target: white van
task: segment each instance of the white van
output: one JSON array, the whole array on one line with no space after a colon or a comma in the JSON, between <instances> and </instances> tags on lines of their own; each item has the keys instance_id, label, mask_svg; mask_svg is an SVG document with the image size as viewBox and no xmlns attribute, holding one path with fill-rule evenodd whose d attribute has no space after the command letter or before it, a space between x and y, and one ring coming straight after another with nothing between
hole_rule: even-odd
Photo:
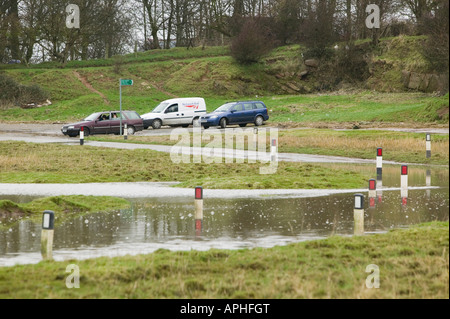
<instances>
[{"instance_id":1,"label":"white van","mask_svg":"<svg viewBox=\"0 0 450 319\"><path fill-rule=\"evenodd\" d=\"M163 126L180 126L187 127L191 125L200 126L200 117L206 114L206 104L204 98L178 98L165 101L156 107L152 112L142 115L144 122L144 129L148 129L149 127L153 127L153 129L159 129Z\"/></svg>"}]
</instances>

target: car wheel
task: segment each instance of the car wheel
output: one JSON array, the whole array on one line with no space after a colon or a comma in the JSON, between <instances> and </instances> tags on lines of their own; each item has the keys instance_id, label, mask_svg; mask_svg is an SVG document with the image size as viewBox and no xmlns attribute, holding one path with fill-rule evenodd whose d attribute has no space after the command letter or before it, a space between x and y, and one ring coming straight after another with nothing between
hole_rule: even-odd
<instances>
[{"instance_id":1,"label":"car wheel","mask_svg":"<svg viewBox=\"0 0 450 319\"><path fill-rule=\"evenodd\" d=\"M227 127L227 120L226 118L222 118L220 121L220 126L223 130L224 129Z\"/></svg>"},{"instance_id":2,"label":"car wheel","mask_svg":"<svg viewBox=\"0 0 450 319\"><path fill-rule=\"evenodd\" d=\"M89 128L85 127L84 128L84 136L86 137L90 136L90 132Z\"/></svg>"},{"instance_id":3,"label":"car wheel","mask_svg":"<svg viewBox=\"0 0 450 319\"><path fill-rule=\"evenodd\" d=\"M68 135L70 138L74 138L78 136L77 134L70 134Z\"/></svg>"},{"instance_id":4,"label":"car wheel","mask_svg":"<svg viewBox=\"0 0 450 319\"><path fill-rule=\"evenodd\" d=\"M240 127L246 127L248 125L246 124L239 124Z\"/></svg>"},{"instance_id":5,"label":"car wheel","mask_svg":"<svg viewBox=\"0 0 450 319\"><path fill-rule=\"evenodd\" d=\"M203 126L204 129L209 129L209 126Z\"/></svg>"},{"instance_id":6,"label":"car wheel","mask_svg":"<svg viewBox=\"0 0 450 319\"><path fill-rule=\"evenodd\" d=\"M264 118L262 116L258 116L255 121L255 125L258 126L262 126L264 123Z\"/></svg>"},{"instance_id":7,"label":"car wheel","mask_svg":"<svg viewBox=\"0 0 450 319\"><path fill-rule=\"evenodd\" d=\"M158 130L156 129L161 129L162 125L162 124L161 120L157 119L158 120L154 120L152 124L153 129Z\"/></svg>"},{"instance_id":8,"label":"car wheel","mask_svg":"<svg viewBox=\"0 0 450 319\"><path fill-rule=\"evenodd\" d=\"M194 126L192 127L201 127L201 123L200 118L195 118L193 121L192 125Z\"/></svg>"},{"instance_id":9,"label":"car wheel","mask_svg":"<svg viewBox=\"0 0 450 319\"><path fill-rule=\"evenodd\" d=\"M129 126L127 129L128 136L129 135L134 135L136 133L136 129L132 126Z\"/></svg>"}]
</instances>

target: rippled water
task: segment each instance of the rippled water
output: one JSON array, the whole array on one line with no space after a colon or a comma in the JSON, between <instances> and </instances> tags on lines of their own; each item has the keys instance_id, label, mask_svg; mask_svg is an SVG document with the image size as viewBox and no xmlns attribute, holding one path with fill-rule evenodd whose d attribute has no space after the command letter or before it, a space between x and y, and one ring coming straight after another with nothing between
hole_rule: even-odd
<instances>
[{"instance_id":1,"label":"rippled water","mask_svg":"<svg viewBox=\"0 0 450 319\"><path fill-rule=\"evenodd\" d=\"M185 198L171 199L144 198L132 199L130 209L106 213L88 214L71 218L57 219L54 241L54 260L83 259L104 256L119 256L151 253L158 249L183 250L233 249L259 247L269 247L307 240L325 238L332 235L350 236L354 233L353 210L354 199L353 194L341 194L329 196L304 198L204 199L204 218L201 230L196 229L194 200ZM419 223L436 220L447 221L449 217L449 203L448 170L434 171L431 177L432 185L441 187L434 189L414 189L415 186L425 186L426 168L411 169L410 189L406 206L402 200L399 190L379 192L374 200L370 201L366 195L365 230L367 234L378 233ZM10 266L16 264L41 262L40 247L41 223L25 219L6 227L7 220L3 219L0 229L0 266ZM399 187L399 173L387 174L383 182L386 187ZM9 195L8 198L20 202L26 202L33 198Z\"/></svg>"}]
</instances>

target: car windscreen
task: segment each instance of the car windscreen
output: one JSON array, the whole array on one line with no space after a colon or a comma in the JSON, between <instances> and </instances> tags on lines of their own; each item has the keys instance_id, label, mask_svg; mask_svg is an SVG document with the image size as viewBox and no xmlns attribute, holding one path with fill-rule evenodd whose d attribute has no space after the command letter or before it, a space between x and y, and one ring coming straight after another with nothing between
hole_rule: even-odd
<instances>
[{"instance_id":1,"label":"car windscreen","mask_svg":"<svg viewBox=\"0 0 450 319\"><path fill-rule=\"evenodd\" d=\"M93 121L97 120L102 113L95 113L91 115L84 119L84 121Z\"/></svg>"},{"instance_id":2,"label":"car windscreen","mask_svg":"<svg viewBox=\"0 0 450 319\"><path fill-rule=\"evenodd\" d=\"M167 107L170 104L168 103L162 103L156 107L152 112L153 113L160 113L164 112Z\"/></svg>"},{"instance_id":3,"label":"car windscreen","mask_svg":"<svg viewBox=\"0 0 450 319\"><path fill-rule=\"evenodd\" d=\"M213 112L227 112L231 110L236 104L237 103L228 103L224 105L223 105Z\"/></svg>"}]
</instances>

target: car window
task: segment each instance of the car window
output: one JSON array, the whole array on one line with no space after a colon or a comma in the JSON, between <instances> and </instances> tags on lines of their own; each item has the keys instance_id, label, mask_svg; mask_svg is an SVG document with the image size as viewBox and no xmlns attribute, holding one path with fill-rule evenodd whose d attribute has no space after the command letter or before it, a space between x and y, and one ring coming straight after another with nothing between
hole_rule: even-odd
<instances>
[{"instance_id":1,"label":"car window","mask_svg":"<svg viewBox=\"0 0 450 319\"><path fill-rule=\"evenodd\" d=\"M178 104L173 104L175 105L172 105L167 109L165 113L173 113L178 112Z\"/></svg>"},{"instance_id":2,"label":"car window","mask_svg":"<svg viewBox=\"0 0 450 319\"><path fill-rule=\"evenodd\" d=\"M253 109L253 104L249 103L244 104L244 107L246 111L254 110Z\"/></svg>"},{"instance_id":3,"label":"car window","mask_svg":"<svg viewBox=\"0 0 450 319\"><path fill-rule=\"evenodd\" d=\"M241 104L239 104L235 106L234 109L234 110L240 112L238 111L243 111L243 105Z\"/></svg>"},{"instance_id":4,"label":"car window","mask_svg":"<svg viewBox=\"0 0 450 319\"><path fill-rule=\"evenodd\" d=\"M120 113L112 113L111 115L111 119L114 120L120 120Z\"/></svg>"},{"instance_id":5,"label":"car window","mask_svg":"<svg viewBox=\"0 0 450 319\"><path fill-rule=\"evenodd\" d=\"M265 109L266 108L264 104L262 103L256 103L254 104L256 109Z\"/></svg>"},{"instance_id":6,"label":"car window","mask_svg":"<svg viewBox=\"0 0 450 319\"><path fill-rule=\"evenodd\" d=\"M140 116L135 112L127 112L123 113L125 114L127 118L131 120L135 120L140 119Z\"/></svg>"},{"instance_id":7,"label":"car window","mask_svg":"<svg viewBox=\"0 0 450 319\"><path fill-rule=\"evenodd\" d=\"M103 113L99 116L98 121L106 121L110 120L110 113Z\"/></svg>"}]
</instances>

